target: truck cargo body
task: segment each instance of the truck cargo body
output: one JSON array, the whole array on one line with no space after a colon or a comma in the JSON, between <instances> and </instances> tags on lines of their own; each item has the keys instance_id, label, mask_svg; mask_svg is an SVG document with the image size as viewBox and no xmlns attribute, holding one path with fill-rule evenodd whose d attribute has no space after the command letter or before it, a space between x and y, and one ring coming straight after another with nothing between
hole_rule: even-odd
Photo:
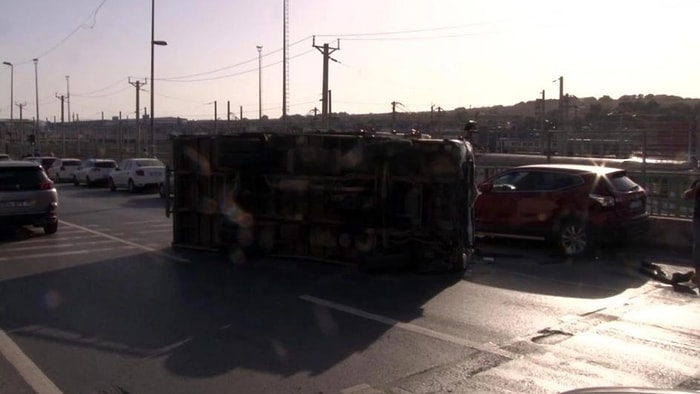
<instances>
[{"instance_id":1,"label":"truck cargo body","mask_svg":"<svg viewBox=\"0 0 700 394\"><path fill-rule=\"evenodd\" d=\"M455 269L464 269L470 260L473 246L474 157L470 143L460 140L446 140L390 135L319 133L308 134L268 133L250 133L224 136L179 136L173 138L174 195L167 203L167 211L173 214L173 246L225 250L235 259L249 259L253 256L265 254L334 260L371 266L393 258L411 265L433 260Z\"/></svg>"}]
</instances>

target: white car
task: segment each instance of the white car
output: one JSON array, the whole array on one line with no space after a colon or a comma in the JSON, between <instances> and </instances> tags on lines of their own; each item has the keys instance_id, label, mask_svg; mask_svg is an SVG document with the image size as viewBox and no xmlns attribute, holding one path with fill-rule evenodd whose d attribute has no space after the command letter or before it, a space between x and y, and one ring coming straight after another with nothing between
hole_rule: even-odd
<instances>
[{"instance_id":1,"label":"white car","mask_svg":"<svg viewBox=\"0 0 700 394\"><path fill-rule=\"evenodd\" d=\"M109 176L108 182L110 190L114 191L118 188L125 188L130 192L135 192L141 189L150 187L157 188L165 174L165 164L158 159L148 158L133 158L123 160L118 167L113 170Z\"/></svg>"},{"instance_id":2,"label":"white car","mask_svg":"<svg viewBox=\"0 0 700 394\"><path fill-rule=\"evenodd\" d=\"M79 186L82 182L88 186L92 186L98 184L106 184L108 179L109 173L117 166L116 161L109 159L85 159L75 171L73 175L73 182L75 186Z\"/></svg>"},{"instance_id":3,"label":"white car","mask_svg":"<svg viewBox=\"0 0 700 394\"><path fill-rule=\"evenodd\" d=\"M46 171L48 175L54 182L69 181L73 180L74 173L81 164L81 162L79 159L71 158L59 158L54 161L51 166Z\"/></svg>"}]
</instances>

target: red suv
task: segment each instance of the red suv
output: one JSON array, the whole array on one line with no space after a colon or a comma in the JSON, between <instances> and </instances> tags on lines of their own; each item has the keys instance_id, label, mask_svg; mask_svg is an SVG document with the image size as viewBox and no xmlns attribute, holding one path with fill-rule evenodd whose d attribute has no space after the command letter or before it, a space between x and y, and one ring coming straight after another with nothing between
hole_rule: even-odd
<instances>
[{"instance_id":1,"label":"red suv","mask_svg":"<svg viewBox=\"0 0 700 394\"><path fill-rule=\"evenodd\" d=\"M626 176L626 171L621 169L584 165L543 164L516 167L497 174L478 186L480 193L475 202L476 230L478 236L509 237L527 239L552 240L565 255L571 256L584 254L594 242L605 240L624 240L646 234L649 227L649 215L646 209L647 194L643 188Z\"/></svg>"}]
</instances>

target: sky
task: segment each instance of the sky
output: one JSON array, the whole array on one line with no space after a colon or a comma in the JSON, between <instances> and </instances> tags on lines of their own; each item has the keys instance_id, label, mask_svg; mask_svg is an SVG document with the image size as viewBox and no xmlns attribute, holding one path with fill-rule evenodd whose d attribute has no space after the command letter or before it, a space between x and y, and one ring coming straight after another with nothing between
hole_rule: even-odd
<instances>
[{"instance_id":1,"label":"sky","mask_svg":"<svg viewBox=\"0 0 700 394\"><path fill-rule=\"evenodd\" d=\"M539 98L543 89L547 98L559 97L558 77L564 77L564 92L579 97L621 96L631 94L664 94L700 98L700 33L697 28L700 2L693 0L566 0L288 0L289 62L288 114L308 115L321 106L323 54L313 45L335 47L329 67L329 88L332 93L332 111L358 114L390 112L394 101L399 112L429 111L432 106L450 109L514 104ZM155 0L155 40L167 41L167 46L155 46L155 88L150 77L151 0L27 0L4 3L0 15L0 61L13 63L12 67L0 63L0 119L18 118L21 103L24 119L37 117L37 89L40 120L61 121L61 101L57 96L70 94L71 113L81 120L136 116L136 88L128 82L147 81L140 94L139 109L150 108L150 93L154 86L155 116L213 120L216 101L218 118L226 120L228 104L235 116L258 119L260 84L263 115L273 118L282 116L284 0Z\"/></svg>"}]
</instances>

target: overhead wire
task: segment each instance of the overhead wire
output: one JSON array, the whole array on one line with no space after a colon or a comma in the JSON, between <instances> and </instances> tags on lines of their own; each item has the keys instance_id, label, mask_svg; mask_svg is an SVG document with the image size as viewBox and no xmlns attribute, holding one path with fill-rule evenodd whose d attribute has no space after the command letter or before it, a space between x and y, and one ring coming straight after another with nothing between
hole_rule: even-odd
<instances>
[{"instance_id":1,"label":"overhead wire","mask_svg":"<svg viewBox=\"0 0 700 394\"><path fill-rule=\"evenodd\" d=\"M37 56L35 58L41 58L47 55L55 50L64 44L69 39L81 29L93 29L97 22L97 16L100 10L103 6L108 0L102 0L102 1L96 8L96 9L89 14L82 23L81 23L75 28L66 36L62 39L56 44ZM88 25L85 23L90 20L93 22ZM29 63L31 61L26 61L19 64Z\"/></svg>"},{"instance_id":2,"label":"overhead wire","mask_svg":"<svg viewBox=\"0 0 700 394\"><path fill-rule=\"evenodd\" d=\"M172 81L181 79L185 79L219 72L244 65L259 60L259 57L255 57L232 65L227 66L214 70L202 72L194 74L179 76L163 78L162 80L167 80ZM261 56L263 58L270 56L283 50L284 49L280 48L266 53ZM289 45L289 47L294 46L311 38L313 36L308 36Z\"/></svg>"}]
</instances>

